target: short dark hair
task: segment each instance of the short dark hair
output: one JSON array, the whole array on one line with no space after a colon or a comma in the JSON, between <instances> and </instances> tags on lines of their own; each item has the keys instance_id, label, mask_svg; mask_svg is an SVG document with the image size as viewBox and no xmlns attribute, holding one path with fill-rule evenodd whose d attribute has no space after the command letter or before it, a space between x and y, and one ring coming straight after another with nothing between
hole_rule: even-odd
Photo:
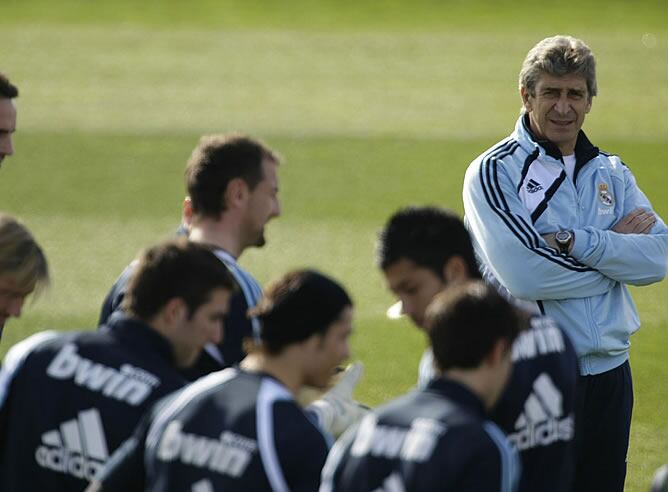
<instances>
[{"instance_id":1,"label":"short dark hair","mask_svg":"<svg viewBox=\"0 0 668 492\"><path fill-rule=\"evenodd\" d=\"M481 278L470 236L461 219L451 211L435 207L406 207L393 214L379 234L376 253L378 267L384 270L402 259L410 259L418 265L432 270L439 278L443 278L443 269L447 261L454 255L462 257L467 265L471 277Z\"/></svg>"},{"instance_id":2,"label":"short dark hair","mask_svg":"<svg viewBox=\"0 0 668 492\"><path fill-rule=\"evenodd\" d=\"M0 97L12 99L18 97L19 93L18 88L10 82L8 78L2 73L0 73Z\"/></svg>"},{"instance_id":3,"label":"short dark hair","mask_svg":"<svg viewBox=\"0 0 668 492\"><path fill-rule=\"evenodd\" d=\"M149 248L140 256L138 264L129 282L127 292L123 302L126 310L143 320L150 321L172 298L182 298L186 304L190 317L203 304L210 300L211 292L216 289L234 291L236 285L228 269L208 247L187 241L184 237Z\"/></svg>"},{"instance_id":4,"label":"short dark hair","mask_svg":"<svg viewBox=\"0 0 668 492\"><path fill-rule=\"evenodd\" d=\"M426 324L430 339L435 360L441 371L454 368L465 369L473 369L478 367L500 339L507 341L509 350L519 333L521 325L521 318L516 308L498 294L497 290L481 281L473 281L449 288L437 295L427 308L426 315Z\"/></svg>"},{"instance_id":5,"label":"short dark hair","mask_svg":"<svg viewBox=\"0 0 668 492\"><path fill-rule=\"evenodd\" d=\"M229 135L215 135L202 137L198 145L193 151L186 167L185 176L187 190L192 202L193 213L207 217L218 218L225 209L225 191L230 181L236 178L242 178L252 191L264 177L262 164L265 160L279 164L280 157L260 141L244 135L231 134Z\"/></svg>"},{"instance_id":6,"label":"short dark hair","mask_svg":"<svg viewBox=\"0 0 668 492\"><path fill-rule=\"evenodd\" d=\"M339 319L345 307L353 305L352 301L342 286L332 279L314 270L298 270L286 274L271 285L256 308L250 311L250 315L257 317L261 323L261 337L264 349L271 354L278 354L288 345L301 342L316 334L324 335L332 324Z\"/></svg>"}]
</instances>

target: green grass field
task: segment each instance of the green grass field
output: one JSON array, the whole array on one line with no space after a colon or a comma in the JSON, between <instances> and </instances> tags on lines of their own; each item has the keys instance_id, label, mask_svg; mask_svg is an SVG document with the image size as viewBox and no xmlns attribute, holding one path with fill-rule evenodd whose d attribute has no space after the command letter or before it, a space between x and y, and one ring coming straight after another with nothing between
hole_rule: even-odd
<instances>
[{"instance_id":1,"label":"green grass field","mask_svg":"<svg viewBox=\"0 0 668 492\"><path fill-rule=\"evenodd\" d=\"M0 209L22 217L44 246L51 261L53 284L49 292L25 309L24 317L9 323L0 347L2 357L11 344L40 329L81 329L93 327L104 295L120 271L141 248L171 235L179 221L184 163L201 134L238 130L262 137L286 158L279 172L284 215L268 226L268 246L246 253L241 260L263 283L295 266L317 266L342 280L355 296L357 317L353 348L368 370L356 396L373 405L402 392L414 384L424 340L406 321L389 322L383 314L392 301L373 262L374 237L388 215L405 204L435 204L461 211L462 174L471 159L510 131L518 113L517 72L527 49L544 36L565 32L584 38L598 55L599 94L585 126L590 138L603 149L622 154L661 216L668 217L668 22L664 2L590 2L576 7L553 4L540 11L530 2L338 1L177 2L172 0L96 2L80 0L4 0L0 6L0 66L20 87L17 155L6 160L0 173ZM636 393L627 491L647 491L652 471L668 459L668 418L663 407L668 401L668 313L665 304L668 288L665 283L633 290L644 325L633 339L632 363Z\"/></svg>"}]
</instances>

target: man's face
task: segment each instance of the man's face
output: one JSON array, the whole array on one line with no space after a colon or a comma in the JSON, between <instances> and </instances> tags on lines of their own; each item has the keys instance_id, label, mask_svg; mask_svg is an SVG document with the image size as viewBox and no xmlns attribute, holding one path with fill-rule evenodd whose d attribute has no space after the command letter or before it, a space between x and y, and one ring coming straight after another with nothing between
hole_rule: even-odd
<instances>
[{"instance_id":1,"label":"man's face","mask_svg":"<svg viewBox=\"0 0 668 492\"><path fill-rule=\"evenodd\" d=\"M388 267L384 272L388 288L402 302L402 312L408 316L420 329L424 329L425 310L436 294L442 291L446 285L445 281L428 268L420 266L410 259L403 258Z\"/></svg>"},{"instance_id":2,"label":"man's face","mask_svg":"<svg viewBox=\"0 0 668 492\"><path fill-rule=\"evenodd\" d=\"M585 78L578 75L567 75L559 77L547 74L542 74L535 87L535 95L531 95L522 87L521 92L524 106L529 115L532 131L540 138L549 140L558 146L563 155L569 155L573 153L578 134L583 124L586 115L591 109L592 99L588 92Z\"/></svg>"},{"instance_id":3,"label":"man's face","mask_svg":"<svg viewBox=\"0 0 668 492\"><path fill-rule=\"evenodd\" d=\"M12 141L12 134L16 128L16 108L12 99L4 98L0 98L0 164L5 157L13 154L14 152Z\"/></svg>"},{"instance_id":4,"label":"man's face","mask_svg":"<svg viewBox=\"0 0 668 492\"><path fill-rule=\"evenodd\" d=\"M307 367L304 377L304 384L317 388L326 388L342 362L350 357L349 338L353 329L352 325L353 313L352 307L346 307L337 321L333 322L324 335L313 335L305 344Z\"/></svg>"},{"instance_id":5,"label":"man's face","mask_svg":"<svg viewBox=\"0 0 668 492\"><path fill-rule=\"evenodd\" d=\"M13 275L9 274L0 275L0 336L7 320L11 317L20 317L23 305L27 296L31 293L33 289L27 290L23 288L19 288Z\"/></svg>"},{"instance_id":6,"label":"man's face","mask_svg":"<svg viewBox=\"0 0 668 492\"><path fill-rule=\"evenodd\" d=\"M178 366L183 368L192 366L196 361L205 345L209 343L219 344L223 338L223 320L227 312L230 295L229 291L222 289L216 289L211 293L209 301L201 305L189 318L185 313L177 336L172 340Z\"/></svg>"},{"instance_id":7,"label":"man's face","mask_svg":"<svg viewBox=\"0 0 668 492\"><path fill-rule=\"evenodd\" d=\"M262 164L263 172L263 178L254 189L250 192L245 220L245 244L248 246L255 246L259 247L263 246L266 242L264 234L264 227L271 219L279 216L281 212L281 208L278 196L278 188L277 165L275 162L265 159Z\"/></svg>"}]
</instances>

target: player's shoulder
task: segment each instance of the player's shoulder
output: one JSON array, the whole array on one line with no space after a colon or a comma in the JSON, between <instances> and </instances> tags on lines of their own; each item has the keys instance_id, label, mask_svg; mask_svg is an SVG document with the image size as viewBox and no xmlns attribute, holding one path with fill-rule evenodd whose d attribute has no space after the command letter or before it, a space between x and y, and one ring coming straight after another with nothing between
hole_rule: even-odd
<instances>
[{"instance_id":1,"label":"player's shoulder","mask_svg":"<svg viewBox=\"0 0 668 492\"><path fill-rule=\"evenodd\" d=\"M9 349L5 358L4 363L17 358L23 358L27 355L41 350L45 350L67 337L67 335L53 330L46 330L35 333L14 345Z\"/></svg>"},{"instance_id":2,"label":"player's shoulder","mask_svg":"<svg viewBox=\"0 0 668 492\"><path fill-rule=\"evenodd\" d=\"M5 376L13 375L25 366L27 360L37 360L44 354L51 353L59 344L63 342L66 336L58 332L49 330L36 333L12 346L8 351L2 363L2 371Z\"/></svg>"},{"instance_id":3,"label":"player's shoulder","mask_svg":"<svg viewBox=\"0 0 668 492\"><path fill-rule=\"evenodd\" d=\"M633 174L627 163L623 161L620 155L599 150L598 155L594 158L595 166L587 166L582 170L588 173L604 173L623 182L633 178Z\"/></svg>"},{"instance_id":4,"label":"player's shoulder","mask_svg":"<svg viewBox=\"0 0 668 492\"><path fill-rule=\"evenodd\" d=\"M409 425L413 416L418 412L429 412L431 407L435 401L438 406L438 398L424 387L420 387L412 390L387 402L378 406L373 412L377 421L385 422L398 425Z\"/></svg>"},{"instance_id":5,"label":"player's shoulder","mask_svg":"<svg viewBox=\"0 0 668 492\"><path fill-rule=\"evenodd\" d=\"M474 159L473 163L479 166L490 163L492 161L497 162L512 163L515 159L521 157L523 160L527 155L526 151L514 135L511 135L491 146L481 153Z\"/></svg>"},{"instance_id":6,"label":"player's shoulder","mask_svg":"<svg viewBox=\"0 0 668 492\"><path fill-rule=\"evenodd\" d=\"M464 183L464 189L479 186L480 178L487 179L493 174L501 173L508 176L513 181L518 180L521 174L524 163L529 155L525 148L512 135L502 140L484 151L473 160L466 171Z\"/></svg>"}]
</instances>

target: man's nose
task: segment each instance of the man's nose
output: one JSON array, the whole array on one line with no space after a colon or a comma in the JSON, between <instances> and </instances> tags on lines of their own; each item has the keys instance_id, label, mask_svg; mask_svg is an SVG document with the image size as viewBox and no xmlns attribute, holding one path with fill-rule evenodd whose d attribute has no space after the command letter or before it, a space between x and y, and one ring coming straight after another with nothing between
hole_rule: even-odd
<instances>
[{"instance_id":1,"label":"man's nose","mask_svg":"<svg viewBox=\"0 0 668 492\"><path fill-rule=\"evenodd\" d=\"M210 341L213 343L218 345L222 342L224 335L224 322L221 320L217 328L218 329L213 330L211 336Z\"/></svg>"},{"instance_id":2,"label":"man's nose","mask_svg":"<svg viewBox=\"0 0 668 492\"><path fill-rule=\"evenodd\" d=\"M274 211L273 209L272 217L275 218L280 216L282 212L282 209L280 200L277 198L275 202Z\"/></svg>"},{"instance_id":3,"label":"man's nose","mask_svg":"<svg viewBox=\"0 0 668 492\"><path fill-rule=\"evenodd\" d=\"M562 95L558 100L555 105L555 109L559 114L564 115L568 114L568 113L570 109L570 104L566 95Z\"/></svg>"}]
</instances>

